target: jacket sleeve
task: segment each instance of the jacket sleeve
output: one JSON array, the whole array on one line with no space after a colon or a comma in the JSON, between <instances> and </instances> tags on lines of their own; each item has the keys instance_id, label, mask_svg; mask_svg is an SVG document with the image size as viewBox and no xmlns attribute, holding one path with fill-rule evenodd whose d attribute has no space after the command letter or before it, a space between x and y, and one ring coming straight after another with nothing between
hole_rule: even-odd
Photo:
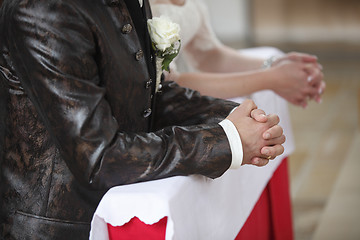
<instances>
[{"instance_id":1,"label":"jacket sleeve","mask_svg":"<svg viewBox=\"0 0 360 240\"><path fill-rule=\"evenodd\" d=\"M231 101L200 95L200 93L191 89L181 87L174 82L168 81L164 81L163 84L162 91L156 99L156 112L154 126L157 129L173 125L184 125L207 124L211 124L218 123L224 119L238 104Z\"/></svg>"},{"instance_id":2,"label":"jacket sleeve","mask_svg":"<svg viewBox=\"0 0 360 240\"><path fill-rule=\"evenodd\" d=\"M231 153L228 141L223 130L214 119L208 120L211 113L220 118L226 116L215 100L211 100L173 85L164 88L176 88L176 91L166 91L160 100L158 109L165 107L165 111L159 111L158 118L165 118L159 122L160 127L149 133L127 132L127 129L119 129L106 98L105 89L100 85L99 68L96 61L96 43L93 33L81 13L67 3L53 7L35 6L20 8L9 17L9 25L4 32L12 61L26 93L32 101L54 141L57 145L67 165L78 181L92 189L106 189L112 186L156 179L178 175L200 174L213 178L221 176L231 165ZM192 108L184 108L180 111L174 100L170 100L173 93L180 104L185 104L190 100ZM177 121L169 121L172 117L176 117ZM59 3L64 1L53 1L52 4ZM168 100L174 105L166 104ZM202 108L196 113L197 107ZM193 117L199 119L194 122ZM211 103L212 107L205 105ZM195 100L199 102L195 106Z\"/></svg>"}]
</instances>

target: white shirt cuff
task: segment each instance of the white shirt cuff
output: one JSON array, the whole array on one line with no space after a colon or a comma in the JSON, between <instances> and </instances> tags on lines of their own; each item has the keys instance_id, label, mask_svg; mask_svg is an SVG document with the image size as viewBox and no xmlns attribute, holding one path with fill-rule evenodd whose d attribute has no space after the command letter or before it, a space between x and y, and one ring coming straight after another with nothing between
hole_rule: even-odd
<instances>
[{"instance_id":1,"label":"white shirt cuff","mask_svg":"<svg viewBox=\"0 0 360 240\"><path fill-rule=\"evenodd\" d=\"M240 167L242 163L243 159L243 151L241 139L239 134L236 128L233 123L229 120L227 119L222 120L219 124L223 129L228 139L232 155L232 160L231 164L230 169L236 169Z\"/></svg>"}]
</instances>

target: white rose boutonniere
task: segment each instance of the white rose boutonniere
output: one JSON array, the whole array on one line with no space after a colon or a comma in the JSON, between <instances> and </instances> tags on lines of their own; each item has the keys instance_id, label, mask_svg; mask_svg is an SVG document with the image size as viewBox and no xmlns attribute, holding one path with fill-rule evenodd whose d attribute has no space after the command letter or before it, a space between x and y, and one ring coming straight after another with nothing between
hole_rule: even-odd
<instances>
[{"instance_id":1,"label":"white rose boutonniere","mask_svg":"<svg viewBox=\"0 0 360 240\"><path fill-rule=\"evenodd\" d=\"M157 72L156 77L156 92L159 91L161 76L163 70L169 71L169 65L174 58L178 55L180 48L180 34L179 36L180 29L179 25L173 22L169 19L163 16L159 17L155 17L148 20L148 28L152 42L153 49L155 50L156 60L156 68Z\"/></svg>"}]
</instances>

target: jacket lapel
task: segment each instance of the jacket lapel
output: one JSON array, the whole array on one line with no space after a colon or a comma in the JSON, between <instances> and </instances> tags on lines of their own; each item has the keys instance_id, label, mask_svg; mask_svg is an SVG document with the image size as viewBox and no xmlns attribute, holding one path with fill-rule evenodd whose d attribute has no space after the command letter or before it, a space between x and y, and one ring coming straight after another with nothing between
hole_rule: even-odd
<instances>
[{"instance_id":1,"label":"jacket lapel","mask_svg":"<svg viewBox=\"0 0 360 240\"><path fill-rule=\"evenodd\" d=\"M151 19L152 17L152 15L150 5L148 0L144 0L143 3L143 8L144 14L146 18L147 19Z\"/></svg>"}]
</instances>

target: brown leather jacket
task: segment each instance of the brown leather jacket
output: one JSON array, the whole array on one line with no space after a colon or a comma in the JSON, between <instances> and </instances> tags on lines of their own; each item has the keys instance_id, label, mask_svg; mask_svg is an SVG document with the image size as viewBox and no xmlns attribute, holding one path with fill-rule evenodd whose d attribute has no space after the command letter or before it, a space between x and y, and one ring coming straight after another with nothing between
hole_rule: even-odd
<instances>
[{"instance_id":1,"label":"brown leather jacket","mask_svg":"<svg viewBox=\"0 0 360 240\"><path fill-rule=\"evenodd\" d=\"M231 154L227 138L218 123L235 107L234 103L202 96L191 90L181 88L173 82L163 83L162 94L154 94L155 68L145 20L151 16L148 2L144 1L144 8L131 12L123 0L5 0L1 11L0 100L0 139L1 149L0 170L1 216L0 237L7 239L87 239L92 215L104 192L113 186L179 175L201 174L213 178L220 177L230 166Z\"/></svg>"}]
</instances>

